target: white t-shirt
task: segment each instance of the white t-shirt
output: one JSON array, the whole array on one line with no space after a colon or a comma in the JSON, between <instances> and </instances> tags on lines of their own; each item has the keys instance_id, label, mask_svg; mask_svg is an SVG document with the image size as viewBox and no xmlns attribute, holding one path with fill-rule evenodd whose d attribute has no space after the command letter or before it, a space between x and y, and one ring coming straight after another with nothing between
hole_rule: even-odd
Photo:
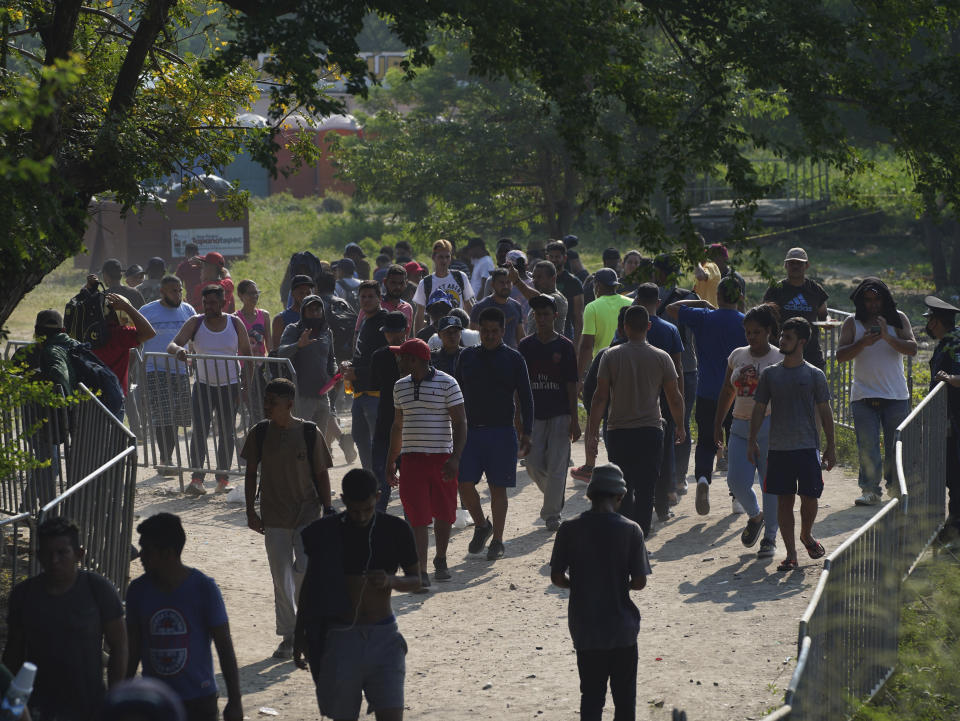
<instances>
[{"instance_id":1,"label":"white t-shirt","mask_svg":"<svg viewBox=\"0 0 960 721\"><path fill-rule=\"evenodd\" d=\"M431 281L431 295L438 290L446 290L456 302L455 307L464 307L465 301L472 301L475 296L474 291L469 279L463 274L464 281L462 294L461 287L454 275L455 271L448 271L447 275L441 278L433 274L429 277ZM425 292L426 277L419 283L413 298L413 303L425 307L428 301Z\"/></svg>"},{"instance_id":2,"label":"white t-shirt","mask_svg":"<svg viewBox=\"0 0 960 721\"><path fill-rule=\"evenodd\" d=\"M461 332L461 345L464 347L470 347L480 345L479 331L476 331L465 328ZM429 338L428 345L431 351L442 349L442 341L436 332Z\"/></svg>"},{"instance_id":3,"label":"white t-shirt","mask_svg":"<svg viewBox=\"0 0 960 721\"><path fill-rule=\"evenodd\" d=\"M474 262L471 278L471 283L475 296L480 294L483 288L483 283L495 266L493 260L488 254L478 259Z\"/></svg>"},{"instance_id":4,"label":"white t-shirt","mask_svg":"<svg viewBox=\"0 0 960 721\"><path fill-rule=\"evenodd\" d=\"M782 361L784 357L777 348L771 345L768 352L763 357L756 357L751 354L749 346L740 347L732 351L728 358L728 366L732 368L731 381L736 393L733 411L733 418L749 420L752 414L754 406L754 397L761 372L767 367ZM766 409L766 415L770 414L771 408L769 404Z\"/></svg>"},{"instance_id":5,"label":"white t-shirt","mask_svg":"<svg viewBox=\"0 0 960 721\"><path fill-rule=\"evenodd\" d=\"M403 412L402 449L404 453L448 454L453 450L452 426L448 409L465 403L457 381L451 375L435 370L417 385L409 375L398 380L393 388L395 407Z\"/></svg>"}]
</instances>

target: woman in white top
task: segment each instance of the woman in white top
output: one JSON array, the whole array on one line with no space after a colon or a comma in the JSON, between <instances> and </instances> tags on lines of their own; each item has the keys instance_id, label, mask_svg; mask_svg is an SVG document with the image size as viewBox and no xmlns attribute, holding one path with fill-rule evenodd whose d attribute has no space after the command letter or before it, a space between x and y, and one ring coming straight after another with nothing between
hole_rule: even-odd
<instances>
[{"instance_id":1,"label":"woman in white top","mask_svg":"<svg viewBox=\"0 0 960 721\"><path fill-rule=\"evenodd\" d=\"M745 547L752 547L765 529L757 558L769 558L775 554L777 529L777 496L763 492L763 510L753 488L755 474L759 470L761 485L766 473L766 460L769 440L770 408L762 425L758 439L760 450L758 467L747 459L750 419L754 406L754 396L761 372L766 368L783 360L778 347L770 342L779 337L779 321L776 309L769 303L752 308L746 315L743 324L748 345L734 350L730 354L724 382L717 404L714 440L719 451L723 450L722 436L723 420L733 404L733 418L727 448L728 461L727 482L735 501L741 505L748 515L748 522L740 538Z\"/></svg>"}]
</instances>

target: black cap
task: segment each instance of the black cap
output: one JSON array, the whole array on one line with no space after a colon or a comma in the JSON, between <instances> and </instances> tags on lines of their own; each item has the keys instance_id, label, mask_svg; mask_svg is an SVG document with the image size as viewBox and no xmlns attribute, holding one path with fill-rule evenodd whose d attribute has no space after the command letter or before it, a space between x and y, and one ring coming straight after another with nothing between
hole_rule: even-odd
<instances>
[{"instance_id":1,"label":"black cap","mask_svg":"<svg viewBox=\"0 0 960 721\"><path fill-rule=\"evenodd\" d=\"M315 282L311 276L304 274L294 276L291 282L291 290L303 285L315 286Z\"/></svg>"},{"instance_id":2,"label":"black cap","mask_svg":"<svg viewBox=\"0 0 960 721\"><path fill-rule=\"evenodd\" d=\"M344 256L352 251L356 252L360 258L365 258L366 256L362 248L357 243L351 242L346 245L344 251Z\"/></svg>"},{"instance_id":3,"label":"black cap","mask_svg":"<svg viewBox=\"0 0 960 721\"><path fill-rule=\"evenodd\" d=\"M577 236L571 234L566 236L561 240L569 250L578 245L579 240Z\"/></svg>"},{"instance_id":4,"label":"black cap","mask_svg":"<svg viewBox=\"0 0 960 721\"><path fill-rule=\"evenodd\" d=\"M63 328L63 320L61 315L58 311L51 309L39 311L36 317L35 328L58 329Z\"/></svg>"},{"instance_id":5,"label":"black cap","mask_svg":"<svg viewBox=\"0 0 960 721\"><path fill-rule=\"evenodd\" d=\"M138 264L132 264L125 272L125 277L129 278L143 273L145 272L143 267Z\"/></svg>"},{"instance_id":6,"label":"black cap","mask_svg":"<svg viewBox=\"0 0 960 721\"><path fill-rule=\"evenodd\" d=\"M588 486L587 491L588 496L594 494L604 494L621 495L626 493L627 488L622 471L618 465L611 463L595 466L591 474L591 479Z\"/></svg>"},{"instance_id":7,"label":"black cap","mask_svg":"<svg viewBox=\"0 0 960 721\"><path fill-rule=\"evenodd\" d=\"M607 247L602 253L602 259L605 261L609 259L620 259L620 253L618 249L611 247Z\"/></svg>"},{"instance_id":8,"label":"black cap","mask_svg":"<svg viewBox=\"0 0 960 721\"><path fill-rule=\"evenodd\" d=\"M456 328L462 330L463 326L461 319L454 315L441 317L438 323L438 333L442 332L450 328Z\"/></svg>"},{"instance_id":9,"label":"black cap","mask_svg":"<svg viewBox=\"0 0 960 721\"><path fill-rule=\"evenodd\" d=\"M380 329L381 332L398 332L405 331L408 326L407 318L401 311L390 311L384 317L383 324Z\"/></svg>"},{"instance_id":10,"label":"black cap","mask_svg":"<svg viewBox=\"0 0 960 721\"><path fill-rule=\"evenodd\" d=\"M532 309L536 309L544 307L549 307L556 311L556 302L552 295L545 294L541 294L531 298L529 301L529 305Z\"/></svg>"},{"instance_id":11,"label":"black cap","mask_svg":"<svg viewBox=\"0 0 960 721\"><path fill-rule=\"evenodd\" d=\"M928 309L922 316L927 317L934 315L952 315L960 312L960 308L953 305L936 297L931 295L924 298L924 303Z\"/></svg>"},{"instance_id":12,"label":"black cap","mask_svg":"<svg viewBox=\"0 0 960 721\"><path fill-rule=\"evenodd\" d=\"M305 313L307 307L313 304L320 304L323 309L325 310L322 298L320 296L311 294L305 297L301 303L301 316Z\"/></svg>"}]
</instances>

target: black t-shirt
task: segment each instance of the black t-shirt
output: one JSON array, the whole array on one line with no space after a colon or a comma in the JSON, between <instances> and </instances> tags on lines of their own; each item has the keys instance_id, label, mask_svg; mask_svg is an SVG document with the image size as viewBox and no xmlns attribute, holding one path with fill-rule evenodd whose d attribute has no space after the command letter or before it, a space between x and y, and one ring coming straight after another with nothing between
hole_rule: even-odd
<instances>
[{"instance_id":1,"label":"black t-shirt","mask_svg":"<svg viewBox=\"0 0 960 721\"><path fill-rule=\"evenodd\" d=\"M62 595L52 595L45 590L42 574L18 584L10 594L8 610L8 626L18 628L25 639L25 659L35 663L38 670L29 706L47 716L68 721L85 721L93 718L105 693L102 658L104 625L123 616L123 610L119 594L107 580L95 573L80 570L72 588Z\"/></svg>"},{"instance_id":2,"label":"black t-shirt","mask_svg":"<svg viewBox=\"0 0 960 721\"><path fill-rule=\"evenodd\" d=\"M391 575L401 568L407 568L419 562L411 527L404 519L377 511L370 525L363 527L357 526L349 521L345 512L316 521L301 532L305 551L311 560L323 557L325 551L329 551L329 544L324 544L324 531L330 531L335 528L341 546L340 562L343 573L347 575L360 575L366 570L382 570ZM321 576L324 569L316 569Z\"/></svg>"},{"instance_id":3,"label":"black t-shirt","mask_svg":"<svg viewBox=\"0 0 960 721\"><path fill-rule=\"evenodd\" d=\"M454 353L448 353L441 348L431 353L431 361L433 366L437 369L452 376L455 374L456 364L462 350L464 346L460 345Z\"/></svg>"},{"instance_id":4,"label":"black t-shirt","mask_svg":"<svg viewBox=\"0 0 960 721\"><path fill-rule=\"evenodd\" d=\"M584 292L582 282L567 270L564 270L556 275L556 287L564 296L567 302L568 309L565 324L565 335L571 338L573 330L574 300L577 296L583 296Z\"/></svg>"},{"instance_id":5,"label":"black t-shirt","mask_svg":"<svg viewBox=\"0 0 960 721\"><path fill-rule=\"evenodd\" d=\"M575 650L590 650L619 648L634 644L639 632L640 614L630 597L630 577L648 576L651 572L642 532L638 525L617 513L587 511L576 518L563 523L558 531L550 563L552 572L569 572L571 585L568 613L568 623Z\"/></svg>"},{"instance_id":6,"label":"black t-shirt","mask_svg":"<svg viewBox=\"0 0 960 721\"><path fill-rule=\"evenodd\" d=\"M433 335L437 333L436 326L431 323L420 330L416 335L416 337L427 342L428 342Z\"/></svg>"},{"instance_id":7,"label":"black t-shirt","mask_svg":"<svg viewBox=\"0 0 960 721\"><path fill-rule=\"evenodd\" d=\"M816 282L807 278L800 287L792 285L785 279L768 289L763 298L763 302L774 302L780 309L780 318L781 324L791 317L800 316L813 323L819 320L817 310L829 297L825 290ZM804 359L822 370L825 364L819 342L819 329L814 327L812 336L804 351Z\"/></svg>"},{"instance_id":8,"label":"black t-shirt","mask_svg":"<svg viewBox=\"0 0 960 721\"><path fill-rule=\"evenodd\" d=\"M371 390L376 390L380 392L378 407L378 414L374 434L374 438L384 439L389 437L394 417L393 387L401 375L396 360L396 355L387 347L383 347L374 352L371 364Z\"/></svg>"}]
</instances>

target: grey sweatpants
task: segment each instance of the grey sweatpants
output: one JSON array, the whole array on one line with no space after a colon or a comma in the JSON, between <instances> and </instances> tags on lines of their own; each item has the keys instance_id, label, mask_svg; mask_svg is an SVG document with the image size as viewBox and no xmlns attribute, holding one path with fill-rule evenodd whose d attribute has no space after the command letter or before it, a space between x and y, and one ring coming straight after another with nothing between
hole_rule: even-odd
<instances>
[{"instance_id":1,"label":"grey sweatpants","mask_svg":"<svg viewBox=\"0 0 960 721\"><path fill-rule=\"evenodd\" d=\"M526 467L529 475L544 495L544 499L540 514L541 519L559 518L563 509L570 451L569 428L571 415L563 415L544 420L535 419L531 437L531 448L527 458Z\"/></svg>"},{"instance_id":2,"label":"grey sweatpants","mask_svg":"<svg viewBox=\"0 0 960 721\"><path fill-rule=\"evenodd\" d=\"M304 575L307 561L303 546L301 532L305 526L294 529L268 527L264 529L264 541L274 588L276 621L276 634L292 640L296 623L296 605Z\"/></svg>"}]
</instances>

